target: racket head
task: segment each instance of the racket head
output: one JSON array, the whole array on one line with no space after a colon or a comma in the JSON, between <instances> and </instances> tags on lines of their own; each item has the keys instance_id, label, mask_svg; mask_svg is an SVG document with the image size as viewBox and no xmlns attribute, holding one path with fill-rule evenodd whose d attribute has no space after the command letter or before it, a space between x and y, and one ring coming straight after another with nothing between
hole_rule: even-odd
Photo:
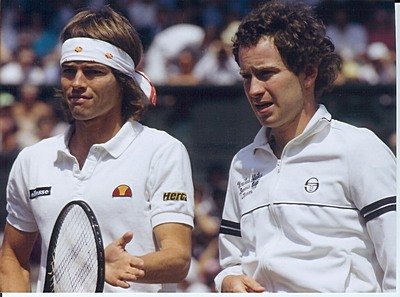
<instances>
[{"instance_id":1,"label":"racket head","mask_svg":"<svg viewBox=\"0 0 400 297\"><path fill-rule=\"evenodd\" d=\"M65 205L58 216L53 228L48 250L47 259L44 292L102 292L104 288L105 272L104 246L99 225L95 215L91 208L85 201L79 200L74 200Z\"/></svg>"}]
</instances>

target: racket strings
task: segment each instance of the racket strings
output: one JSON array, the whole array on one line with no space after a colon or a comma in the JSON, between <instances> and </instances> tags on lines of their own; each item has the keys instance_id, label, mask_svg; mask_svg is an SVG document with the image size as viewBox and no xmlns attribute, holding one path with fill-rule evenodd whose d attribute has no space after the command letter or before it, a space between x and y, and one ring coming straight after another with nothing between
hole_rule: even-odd
<instances>
[{"instance_id":1,"label":"racket strings","mask_svg":"<svg viewBox=\"0 0 400 297\"><path fill-rule=\"evenodd\" d=\"M54 291L75 292L95 292L98 273L97 253L95 239L92 230L91 224L84 211L79 207L75 206L70 209L68 214L61 225L57 246L53 254L53 273Z\"/></svg>"}]
</instances>

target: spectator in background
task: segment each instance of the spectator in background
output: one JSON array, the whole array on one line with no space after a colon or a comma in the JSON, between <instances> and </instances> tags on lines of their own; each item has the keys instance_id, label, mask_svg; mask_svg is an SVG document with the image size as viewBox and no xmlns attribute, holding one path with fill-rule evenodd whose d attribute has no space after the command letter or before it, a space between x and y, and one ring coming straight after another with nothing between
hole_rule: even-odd
<instances>
[{"instance_id":1,"label":"spectator in background","mask_svg":"<svg viewBox=\"0 0 400 297\"><path fill-rule=\"evenodd\" d=\"M152 81L156 84L166 84L168 80L169 67L169 63L181 53L183 49L190 47L195 48L201 48L205 35L204 29L199 26L185 23L186 24L178 24L170 27L157 34L151 44L147 52L145 57L144 70Z\"/></svg>"},{"instance_id":2,"label":"spectator in background","mask_svg":"<svg viewBox=\"0 0 400 297\"><path fill-rule=\"evenodd\" d=\"M188 47L180 52L174 62L170 62L170 72L169 70L167 85L173 85L190 86L197 85L199 82L198 78L195 75L193 71L197 61L197 56L195 52Z\"/></svg>"},{"instance_id":3,"label":"spectator in background","mask_svg":"<svg viewBox=\"0 0 400 297\"><path fill-rule=\"evenodd\" d=\"M41 58L51 53L58 43L58 31L52 26L46 26L45 19L46 16L37 12L33 13L33 14L31 23L29 27L29 31L32 37L32 49L37 57Z\"/></svg>"},{"instance_id":4,"label":"spectator in background","mask_svg":"<svg viewBox=\"0 0 400 297\"><path fill-rule=\"evenodd\" d=\"M127 0L125 5L128 18L137 30L142 39L143 43L144 50L146 51L155 35L157 27L157 17L159 5L158 7L156 0Z\"/></svg>"},{"instance_id":5,"label":"spectator in background","mask_svg":"<svg viewBox=\"0 0 400 297\"><path fill-rule=\"evenodd\" d=\"M3 56L3 48L10 54L19 48L19 39L18 37L21 32L21 26L19 26L20 20L24 18L21 10L19 6L3 6L3 2L1 2L1 35L0 33L1 41L1 46L2 50L0 53L1 56Z\"/></svg>"},{"instance_id":6,"label":"spectator in background","mask_svg":"<svg viewBox=\"0 0 400 297\"><path fill-rule=\"evenodd\" d=\"M239 74L239 68L236 63L232 54L231 48L232 44L231 40L239 24L239 21L231 21L225 28L207 47L203 56L200 58L195 67L194 72L200 83L216 85L232 85L242 81L242 77Z\"/></svg>"},{"instance_id":7,"label":"spectator in background","mask_svg":"<svg viewBox=\"0 0 400 297\"><path fill-rule=\"evenodd\" d=\"M326 31L335 46L336 51L345 61L352 60L356 59L363 54L364 54L367 46L367 33L366 28L362 25L358 23L352 22L349 16L349 12L346 7L346 3L344 2L338 4L336 8L333 12L333 21L327 25Z\"/></svg>"},{"instance_id":8,"label":"spectator in background","mask_svg":"<svg viewBox=\"0 0 400 297\"><path fill-rule=\"evenodd\" d=\"M15 103L15 97L11 94L7 92L2 92L0 95L0 140L1 138L0 146L0 150L1 154L9 154L10 152L19 151L20 148L18 144L17 138L18 126L12 113L12 108Z\"/></svg>"},{"instance_id":9,"label":"spectator in background","mask_svg":"<svg viewBox=\"0 0 400 297\"><path fill-rule=\"evenodd\" d=\"M373 14L371 19L366 24L367 31L368 45L376 42L381 42L385 44L390 51L395 51L395 17L393 11L389 11L383 8L379 8L372 11Z\"/></svg>"},{"instance_id":10,"label":"spectator in background","mask_svg":"<svg viewBox=\"0 0 400 297\"><path fill-rule=\"evenodd\" d=\"M0 67L5 64L10 62L12 59L12 54L9 50L5 45L4 38L2 34L0 34Z\"/></svg>"},{"instance_id":11,"label":"spectator in background","mask_svg":"<svg viewBox=\"0 0 400 297\"><path fill-rule=\"evenodd\" d=\"M193 255L197 277L189 279L186 290L195 293L195 289L199 290L203 288L198 283L199 280L208 287L208 292L215 292L214 278L220 270L218 262L218 234L221 218L223 205L226 192L227 178L227 172L221 165L215 164L207 169L206 181L205 184L197 184L195 187L195 227L193 233Z\"/></svg>"},{"instance_id":12,"label":"spectator in background","mask_svg":"<svg viewBox=\"0 0 400 297\"><path fill-rule=\"evenodd\" d=\"M220 221L221 216L213 200L212 196L207 195L205 189L197 184L195 188L195 218L196 222L195 227L193 233L193 256L198 260L203 252L207 249L208 244L215 238L217 238L219 229Z\"/></svg>"},{"instance_id":13,"label":"spectator in background","mask_svg":"<svg viewBox=\"0 0 400 297\"><path fill-rule=\"evenodd\" d=\"M198 184L195 187L195 227L192 234L192 256L192 261L188 276L180 285L182 291L189 292L215 292L213 279L219 271L218 258L218 232L220 224L220 214L217 209L212 197L207 194L204 187Z\"/></svg>"},{"instance_id":14,"label":"spectator in background","mask_svg":"<svg viewBox=\"0 0 400 297\"><path fill-rule=\"evenodd\" d=\"M44 102L40 98L40 87L32 84L22 84L19 88L19 97L12 107L12 114L19 128L18 135L18 143L21 148L29 146L39 141L39 138L37 134L37 127L39 119L43 117L54 117L54 111L52 106Z\"/></svg>"},{"instance_id":15,"label":"spectator in background","mask_svg":"<svg viewBox=\"0 0 400 297\"><path fill-rule=\"evenodd\" d=\"M232 85L237 83L242 80L239 74L239 69L231 53L231 49L229 45L220 40L215 40L207 49L204 55L197 63L194 69L194 73L200 83L206 84L219 85Z\"/></svg>"},{"instance_id":16,"label":"spectator in background","mask_svg":"<svg viewBox=\"0 0 400 297\"><path fill-rule=\"evenodd\" d=\"M60 76L59 60L60 58L60 48L57 46L52 52L46 55L42 58L42 67L45 77L45 85L50 86L56 86L59 84Z\"/></svg>"},{"instance_id":17,"label":"spectator in background","mask_svg":"<svg viewBox=\"0 0 400 297\"><path fill-rule=\"evenodd\" d=\"M391 53L386 45L382 42L374 42L368 46L363 63L360 67L359 71L359 81L367 83L371 85L384 84L388 84L395 83L396 76L395 61L395 55Z\"/></svg>"},{"instance_id":18,"label":"spectator in background","mask_svg":"<svg viewBox=\"0 0 400 297\"><path fill-rule=\"evenodd\" d=\"M45 75L43 70L37 63L36 55L32 49L28 47L25 47L20 49L15 53L16 59L5 64L0 70L0 84L18 85L24 83L28 83L32 84L39 85L45 84Z\"/></svg>"},{"instance_id":19,"label":"spectator in background","mask_svg":"<svg viewBox=\"0 0 400 297\"><path fill-rule=\"evenodd\" d=\"M2 231L6 220L6 186L10 170L15 159L20 150L17 139L18 126L12 115L12 107L15 101L15 99L13 95L7 92L2 92L0 95L0 228Z\"/></svg>"}]
</instances>

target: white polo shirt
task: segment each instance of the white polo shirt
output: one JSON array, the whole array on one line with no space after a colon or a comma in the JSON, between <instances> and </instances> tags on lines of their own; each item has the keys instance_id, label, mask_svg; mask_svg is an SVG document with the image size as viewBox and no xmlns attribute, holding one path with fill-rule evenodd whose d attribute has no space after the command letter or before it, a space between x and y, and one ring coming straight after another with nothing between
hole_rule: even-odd
<instances>
[{"instance_id":1,"label":"white polo shirt","mask_svg":"<svg viewBox=\"0 0 400 297\"><path fill-rule=\"evenodd\" d=\"M136 121L128 121L115 136L106 143L93 145L81 171L76 159L70 153L67 145L71 130L60 136L47 139L23 150L17 158L11 171L7 191L8 222L19 230L30 232L39 231L42 239L41 269L37 288L40 292L43 287L47 250L54 222L63 206L70 201L80 199L87 201L92 208L99 222L105 247L127 231L134 231L134 240L126 246L127 251L134 255L143 255L155 250L152 229L159 224L170 222L181 223L193 226L194 208L192 176L189 157L183 144L164 132L144 126ZM154 292L162 290L162 285L134 283L129 290L113 287L107 284L104 291L125 292ZM179 195L185 199L171 199L175 195Z\"/></svg>"},{"instance_id":2,"label":"white polo shirt","mask_svg":"<svg viewBox=\"0 0 400 297\"><path fill-rule=\"evenodd\" d=\"M255 279L270 292L367 292L394 291L396 282L396 162L393 153L371 131L353 126L334 120L324 107L320 106L303 133L288 143L284 149L280 161L273 153L266 137L266 127L261 129L253 143L239 151L232 160L226 198L220 230L220 262L223 270L215 279L217 290L221 289L222 280L227 275L245 274Z\"/></svg>"}]
</instances>

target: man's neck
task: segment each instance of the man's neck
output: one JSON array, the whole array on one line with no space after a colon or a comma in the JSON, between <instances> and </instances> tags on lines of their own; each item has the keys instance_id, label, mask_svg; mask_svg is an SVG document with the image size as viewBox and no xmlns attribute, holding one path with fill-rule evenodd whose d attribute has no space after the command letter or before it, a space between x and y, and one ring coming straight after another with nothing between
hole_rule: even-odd
<instances>
[{"instance_id":1,"label":"man's neck","mask_svg":"<svg viewBox=\"0 0 400 297\"><path fill-rule=\"evenodd\" d=\"M267 135L267 139L272 140L272 145L271 147L276 157L280 159L285 146L293 139L302 133L305 129L307 125L315 113L316 109L308 112L304 112L298 117L291 122L281 127L274 128L268 129L269 131Z\"/></svg>"},{"instance_id":2,"label":"man's neck","mask_svg":"<svg viewBox=\"0 0 400 297\"><path fill-rule=\"evenodd\" d=\"M115 136L122 127L122 123L116 122L99 121L95 122L92 120L90 121L76 121L74 125L75 126L69 142L69 149L72 155L76 157L78 161L81 169L82 168L89 152L90 148L95 144L105 143Z\"/></svg>"}]
</instances>

